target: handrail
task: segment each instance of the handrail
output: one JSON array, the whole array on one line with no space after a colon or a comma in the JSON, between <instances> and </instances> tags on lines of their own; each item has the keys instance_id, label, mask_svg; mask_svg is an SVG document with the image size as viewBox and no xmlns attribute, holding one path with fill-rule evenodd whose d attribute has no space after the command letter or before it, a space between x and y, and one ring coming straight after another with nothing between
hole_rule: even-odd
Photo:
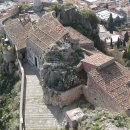
<instances>
[{"instance_id":1,"label":"handrail","mask_svg":"<svg viewBox=\"0 0 130 130\"><path fill-rule=\"evenodd\" d=\"M20 101L20 119L19 130L24 130L24 99L25 85L25 74L24 69L20 60L18 58L18 61L21 73L21 88Z\"/></svg>"}]
</instances>

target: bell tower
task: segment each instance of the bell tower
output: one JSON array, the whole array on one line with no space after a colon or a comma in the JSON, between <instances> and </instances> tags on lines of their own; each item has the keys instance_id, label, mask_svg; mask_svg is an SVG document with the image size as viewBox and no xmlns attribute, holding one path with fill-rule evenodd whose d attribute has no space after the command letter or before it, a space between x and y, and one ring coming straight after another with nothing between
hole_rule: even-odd
<instances>
[{"instance_id":1,"label":"bell tower","mask_svg":"<svg viewBox=\"0 0 130 130\"><path fill-rule=\"evenodd\" d=\"M42 2L40 1L42 0L33 0L34 5L32 6L34 6L34 10L38 12L42 10L43 6Z\"/></svg>"}]
</instances>

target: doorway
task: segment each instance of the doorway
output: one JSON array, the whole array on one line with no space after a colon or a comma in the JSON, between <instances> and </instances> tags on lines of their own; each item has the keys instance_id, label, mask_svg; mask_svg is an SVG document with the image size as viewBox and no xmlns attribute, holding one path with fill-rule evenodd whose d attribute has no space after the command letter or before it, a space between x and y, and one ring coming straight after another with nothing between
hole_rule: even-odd
<instances>
[{"instance_id":1,"label":"doorway","mask_svg":"<svg viewBox=\"0 0 130 130\"><path fill-rule=\"evenodd\" d=\"M35 66L38 67L38 61L36 56L35 59Z\"/></svg>"}]
</instances>

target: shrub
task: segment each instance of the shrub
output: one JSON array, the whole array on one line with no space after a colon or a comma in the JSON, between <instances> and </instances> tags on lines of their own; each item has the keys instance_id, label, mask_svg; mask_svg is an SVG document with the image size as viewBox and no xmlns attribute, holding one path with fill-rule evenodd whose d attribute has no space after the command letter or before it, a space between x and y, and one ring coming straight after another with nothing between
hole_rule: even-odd
<instances>
[{"instance_id":1,"label":"shrub","mask_svg":"<svg viewBox=\"0 0 130 130\"><path fill-rule=\"evenodd\" d=\"M127 116L122 114L118 114L114 116L114 118L113 123L118 127L127 127L128 123Z\"/></svg>"},{"instance_id":2,"label":"shrub","mask_svg":"<svg viewBox=\"0 0 130 130\"><path fill-rule=\"evenodd\" d=\"M80 13L84 16L84 17L90 21L92 27L97 28L98 20L98 19L95 13L92 12L88 10L83 9L83 11L82 9Z\"/></svg>"}]
</instances>

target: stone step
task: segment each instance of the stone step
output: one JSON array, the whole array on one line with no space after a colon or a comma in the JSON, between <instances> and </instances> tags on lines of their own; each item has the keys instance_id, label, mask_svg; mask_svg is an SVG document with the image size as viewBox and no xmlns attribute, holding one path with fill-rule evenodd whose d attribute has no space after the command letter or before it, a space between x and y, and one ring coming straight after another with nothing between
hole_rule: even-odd
<instances>
[{"instance_id":1,"label":"stone step","mask_svg":"<svg viewBox=\"0 0 130 130\"><path fill-rule=\"evenodd\" d=\"M30 108L32 107L28 108L26 106L25 111L25 115L29 115L32 114L39 115L37 114L42 115L40 114L45 115L49 115L50 117L50 114L53 118L53 114L52 116L51 111L46 108L42 108L34 107Z\"/></svg>"},{"instance_id":2,"label":"stone step","mask_svg":"<svg viewBox=\"0 0 130 130\"><path fill-rule=\"evenodd\" d=\"M43 127L43 125L35 127L30 126L32 125L27 125L25 128L25 130L58 130L57 127L58 126L48 126L44 127L46 126Z\"/></svg>"},{"instance_id":3,"label":"stone step","mask_svg":"<svg viewBox=\"0 0 130 130\"><path fill-rule=\"evenodd\" d=\"M25 100L25 104L31 105L30 104L34 105L38 105L36 104L41 105L45 105L43 97L42 97L36 96L38 97L26 97Z\"/></svg>"},{"instance_id":4,"label":"stone step","mask_svg":"<svg viewBox=\"0 0 130 130\"><path fill-rule=\"evenodd\" d=\"M27 116L31 118L32 117L39 117L37 116L42 117L49 119L47 118L54 118L54 116L50 113L47 114L43 113L39 114L41 113L26 113L25 111L25 116Z\"/></svg>"},{"instance_id":5,"label":"stone step","mask_svg":"<svg viewBox=\"0 0 130 130\"><path fill-rule=\"evenodd\" d=\"M32 93L34 92L28 92L28 94L26 94L26 98L35 96L39 96L43 97L43 93L37 93L39 92Z\"/></svg>"},{"instance_id":6,"label":"stone step","mask_svg":"<svg viewBox=\"0 0 130 130\"><path fill-rule=\"evenodd\" d=\"M36 68L34 68L28 64L25 65L26 81L26 88L25 105L24 113L25 125L25 130L55 130L55 129L58 125L57 121L55 120L54 116L51 111L50 111L48 107L44 102L43 95L43 90L41 85L40 84L39 79L36 74L35 69Z\"/></svg>"},{"instance_id":7,"label":"stone step","mask_svg":"<svg viewBox=\"0 0 130 130\"><path fill-rule=\"evenodd\" d=\"M41 128L39 127L43 128L51 126L51 128L57 125L57 123L55 119L51 117L46 117L40 116L42 117L38 116L30 116L29 118L29 116L25 118L25 125L27 129L27 127L32 128Z\"/></svg>"},{"instance_id":8,"label":"stone step","mask_svg":"<svg viewBox=\"0 0 130 130\"><path fill-rule=\"evenodd\" d=\"M26 128L26 130L59 130L56 128Z\"/></svg>"},{"instance_id":9,"label":"stone step","mask_svg":"<svg viewBox=\"0 0 130 130\"><path fill-rule=\"evenodd\" d=\"M35 88L39 89L37 88L42 88L42 85L41 87L38 83L38 85L34 84L26 84L27 87L28 85L27 89Z\"/></svg>"},{"instance_id":10,"label":"stone step","mask_svg":"<svg viewBox=\"0 0 130 130\"><path fill-rule=\"evenodd\" d=\"M39 105L41 104L26 104L26 107L24 108L30 108L34 107L39 108L46 108L48 107L44 104Z\"/></svg>"},{"instance_id":11,"label":"stone step","mask_svg":"<svg viewBox=\"0 0 130 130\"><path fill-rule=\"evenodd\" d=\"M39 84L39 82L34 82L36 83L30 82L32 83L28 82L26 84L27 87L28 85L31 86L29 85L37 87L40 86L41 87Z\"/></svg>"},{"instance_id":12,"label":"stone step","mask_svg":"<svg viewBox=\"0 0 130 130\"><path fill-rule=\"evenodd\" d=\"M37 87L35 86L31 86L33 87L28 87L26 90L26 92L30 91L30 90L34 92L39 92L40 90L40 93L43 93L43 90L41 86Z\"/></svg>"}]
</instances>

